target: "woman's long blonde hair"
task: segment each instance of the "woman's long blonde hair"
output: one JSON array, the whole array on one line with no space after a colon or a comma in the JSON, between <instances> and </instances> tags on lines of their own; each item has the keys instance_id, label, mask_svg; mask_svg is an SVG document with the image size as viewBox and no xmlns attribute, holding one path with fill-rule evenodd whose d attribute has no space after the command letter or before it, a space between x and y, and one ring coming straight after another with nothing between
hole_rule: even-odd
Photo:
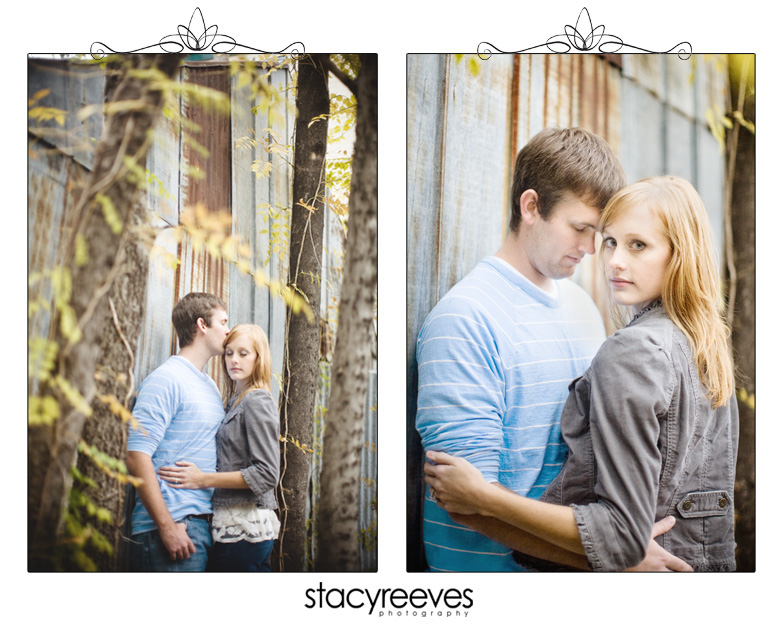
<instances>
[{"instance_id":1,"label":"woman's long blonde hair","mask_svg":"<svg viewBox=\"0 0 784 627\"><path fill-rule=\"evenodd\" d=\"M232 328L225 340L223 345L225 350L226 346L241 335L248 335L251 343L251 348L256 352L256 360L248 383L233 405L236 406L247 393L255 389L264 389L271 392L271 378L272 366L269 342L266 334L262 328L253 324L239 324ZM223 361L224 379L224 402L228 403L237 392L237 383L229 377L225 357Z\"/></svg>"},{"instance_id":2,"label":"woman's long blonde hair","mask_svg":"<svg viewBox=\"0 0 784 627\"><path fill-rule=\"evenodd\" d=\"M671 257L664 278L662 290L662 303L670 318L689 338L700 377L715 408L726 403L734 391L734 371L729 342L730 331L722 314L723 305L718 274L714 257L710 226L705 208L698 194L691 184L682 178L671 176L660 176L641 180L619 191L608 203L601 217L598 231L602 231L629 207L634 205L648 207L660 221L665 236L670 241Z\"/></svg>"}]
</instances>

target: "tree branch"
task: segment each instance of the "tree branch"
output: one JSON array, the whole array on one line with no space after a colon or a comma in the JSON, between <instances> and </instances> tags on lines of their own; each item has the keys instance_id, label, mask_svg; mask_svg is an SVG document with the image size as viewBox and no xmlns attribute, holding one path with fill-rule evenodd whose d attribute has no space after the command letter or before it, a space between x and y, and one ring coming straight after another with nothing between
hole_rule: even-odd
<instances>
[{"instance_id":1,"label":"tree branch","mask_svg":"<svg viewBox=\"0 0 784 627\"><path fill-rule=\"evenodd\" d=\"M338 68L336 64L330 59L328 55L324 55L322 62L323 66L337 78L356 96L358 88L358 84L357 80L350 77L344 72Z\"/></svg>"}]
</instances>

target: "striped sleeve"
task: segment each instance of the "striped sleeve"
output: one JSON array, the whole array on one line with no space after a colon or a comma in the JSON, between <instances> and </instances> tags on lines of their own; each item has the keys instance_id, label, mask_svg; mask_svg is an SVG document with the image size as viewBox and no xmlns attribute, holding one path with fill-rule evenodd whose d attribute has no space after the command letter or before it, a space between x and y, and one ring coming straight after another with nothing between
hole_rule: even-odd
<instances>
[{"instance_id":1,"label":"striped sleeve","mask_svg":"<svg viewBox=\"0 0 784 627\"><path fill-rule=\"evenodd\" d=\"M179 387L170 380L171 374L163 369L158 369L145 379L140 387L133 410L133 414L138 423L138 428L129 430L127 450L146 453L152 456L158 448L164 437L167 429L177 411L180 404L179 393Z\"/></svg>"},{"instance_id":2,"label":"striped sleeve","mask_svg":"<svg viewBox=\"0 0 784 627\"><path fill-rule=\"evenodd\" d=\"M498 481L499 453L503 445L503 415L505 410L503 369L499 352L490 327L492 322L481 315L481 309L470 307L459 297L452 297L442 301L422 328L417 346L418 376L418 402L416 423L425 450L436 450L463 457L479 468L488 481Z\"/></svg>"}]
</instances>

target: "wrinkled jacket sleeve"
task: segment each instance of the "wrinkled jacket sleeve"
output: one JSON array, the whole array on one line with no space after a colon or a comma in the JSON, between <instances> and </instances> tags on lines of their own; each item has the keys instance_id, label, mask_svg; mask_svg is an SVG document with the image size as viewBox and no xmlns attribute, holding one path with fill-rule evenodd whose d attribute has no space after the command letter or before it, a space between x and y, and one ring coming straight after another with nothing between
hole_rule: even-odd
<instances>
[{"instance_id":1,"label":"wrinkled jacket sleeve","mask_svg":"<svg viewBox=\"0 0 784 627\"><path fill-rule=\"evenodd\" d=\"M245 404L244 417L250 465L240 471L248 486L257 497L261 497L277 485L279 477L279 462L280 458L279 439L279 420L277 408L270 394L262 389L249 394L241 401Z\"/></svg>"},{"instance_id":2,"label":"wrinkled jacket sleeve","mask_svg":"<svg viewBox=\"0 0 784 627\"><path fill-rule=\"evenodd\" d=\"M583 545L592 568L599 571L621 571L637 564L644 558L654 522L662 455L658 447L660 427L659 418L665 416L670 403L674 377L670 358L652 337L632 326L609 339L598 354L591 373L590 426L596 466L595 491L597 502L586 505L572 505Z\"/></svg>"},{"instance_id":3,"label":"wrinkled jacket sleeve","mask_svg":"<svg viewBox=\"0 0 784 627\"><path fill-rule=\"evenodd\" d=\"M446 299L433 311L420 332L417 345L418 385L416 426L420 434L425 450L435 450L466 458L481 471L487 481L498 482L499 454L503 444L502 420L505 408L503 371L496 341L488 322L476 313L476 309L466 306L458 299Z\"/></svg>"}]
</instances>

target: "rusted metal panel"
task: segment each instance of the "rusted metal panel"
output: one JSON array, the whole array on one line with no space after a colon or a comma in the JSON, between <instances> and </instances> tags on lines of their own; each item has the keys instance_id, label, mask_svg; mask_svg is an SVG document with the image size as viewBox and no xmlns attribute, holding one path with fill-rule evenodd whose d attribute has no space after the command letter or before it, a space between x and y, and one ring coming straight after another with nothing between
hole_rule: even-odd
<instances>
[{"instance_id":1,"label":"rusted metal panel","mask_svg":"<svg viewBox=\"0 0 784 627\"><path fill-rule=\"evenodd\" d=\"M231 153L231 128L230 119L223 110L197 102L195 95L183 100L183 115L195 128L192 134L197 143L208 152L206 156L183 137L182 146L182 158L184 171L201 170L202 176L187 176L184 191L183 208L196 205L198 203L205 205L209 211L222 211L230 208L231 182L231 161L228 157ZM208 65L184 68L184 78L190 83L229 95L231 83L228 67L223 65Z\"/></svg>"},{"instance_id":2,"label":"rusted metal panel","mask_svg":"<svg viewBox=\"0 0 784 627\"><path fill-rule=\"evenodd\" d=\"M545 91L543 100L544 116L544 126L567 127L573 125L575 120L574 109L577 95L572 87L574 76L574 67L577 57L568 55L544 55Z\"/></svg>"},{"instance_id":3,"label":"rusted metal panel","mask_svg":"<svg viewBox=\"0 0 784 627\"><path fill-rule=\"evenodd\" d=\"M210 212L231 211L231 131L230 118L218 109L201 104L192 97L183 101L183 115L193 130L187 131L198 145L206 149L206 155L197 150L186 138L181 137L181 172L192 172L197 168L202 176L182 176L185 182L181 184L180 214L198 205L203 205ZM196 248L187 235L181 241L178 252L180 263L177 268L175 288L177 301L189 292L198 291L213 293L226 301L228 297L228 268L225 260L211 256L204 247ZM227 66L184 67L183 76L188 82L224 93L228 96L230 92L230 78ZM219 359L212 359L206 371L217 381L224 380Z\"/></svg>"},{"instance_id":4,"label":"rusted metal panel","mask_svg":"<svg viewBox=\"0 0 784 627\"><path fill-rule=\"evenodd\" d=\"M245 241L251 249L254 258L258 257L255 245L255 234L258 230L256 223L256 206L251 167L256 156L256 150L251 140L254 136L254 116L251 110L251 94L249 85L240 89L234 76L232 90L232 114L231 118L232 132L232 209L234 233ZM233 266L229 268L229 321L230 325L256 320L254 308L254 287L251 275L240 271Z\"/></svg>"},{"instance_id":5,"label":"rusted metal panel","mask_svg":"<svg viewBox=\"0 0 784 627\"><path fill-rule=\"evenodd\" d=\"M608 64L602 55L579 55L578 61L580 68L579 79L573 86L579 97L579 114L573 123L605 138L613 149L617 150L620 144L619 103L621 77L619 71Z\"/></svg>"}]
</instances>

